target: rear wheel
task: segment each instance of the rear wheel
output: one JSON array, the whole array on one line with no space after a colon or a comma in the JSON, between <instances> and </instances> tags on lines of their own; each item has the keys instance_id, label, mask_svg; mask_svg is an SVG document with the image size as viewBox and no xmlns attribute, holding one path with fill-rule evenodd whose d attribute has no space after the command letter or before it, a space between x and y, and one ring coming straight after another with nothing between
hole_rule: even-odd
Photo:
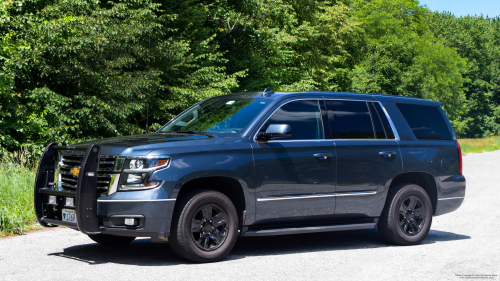
<instances>
[{"instance_id":1,"label":"rear wheel","mask_svg":"<svg viewBox=\"0 0 500 281\"><path fill-rule=\"evenodd\" d=\"M182 197L175 211L172 226L171 235L169 239L172 248L175 253L182 258L195 262L214 262L222 259L231 251L236 241L238 230L238 219L236 210L230 199L223 194L219 192L208 190L197 190Z\"/></svg>"},{"instance_id":2,"label":"rear wheel","mask_svg":"<svg viewBox=\"0 0 500 281\"><path fill-rule=\"evenodd\" d=\"M136 237L117 236L113 235L102 234L99 234L95 235L89 235L89 238L98 243L105 246L118 246L125 245L133 241Z\"/></svg>"},{"instance_id":3,"label":"rear wheel","mask_svg":"<svg viewBox=\"0 0 500 281\"><path fill-rule=\"evenodd\" d=\"M428 195L422 187L414 184L401 184L393 189L389 192L386 205L379 220L378 227L380 233L385 240L391 243L402 245L415 245L421 243L427 235L430 229L432 221L432 204Z\"/></svg>"}]
</instances>

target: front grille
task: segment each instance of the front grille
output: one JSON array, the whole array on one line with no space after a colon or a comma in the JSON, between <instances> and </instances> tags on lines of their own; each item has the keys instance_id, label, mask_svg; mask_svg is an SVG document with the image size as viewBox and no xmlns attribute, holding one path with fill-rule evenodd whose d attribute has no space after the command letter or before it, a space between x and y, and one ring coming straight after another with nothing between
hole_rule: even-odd
<instances>
[{"instance_id":1,"label":"front grille","mask_svg":"<svg viewBox=\"0 0 500 281\"><path fill-rule=\"evenodd\" d=\"M60 189L76 190L77 181L78 177L72 174L72 169L74 173L82 168L83 155L61 155L59 160L58 169L58 182L57 184ZM100 193L106 192L108 190L111 180L111 175L113 172L115 161L115 157L107 156L101 156L100 161L98 173L97 184L97 192Z\"/></svg>"}]
</instances>

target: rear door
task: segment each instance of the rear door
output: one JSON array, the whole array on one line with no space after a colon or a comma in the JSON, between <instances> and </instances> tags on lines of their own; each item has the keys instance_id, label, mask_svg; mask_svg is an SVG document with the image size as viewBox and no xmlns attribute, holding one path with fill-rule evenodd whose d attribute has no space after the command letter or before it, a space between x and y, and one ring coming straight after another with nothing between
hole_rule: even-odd
<instances>
[{"instance_id":1,"label":"rear door","mask_svg":"<svg viewBox=\"0 0 500 281\"><path fill-rule=\"evenodd\" d=\"M325 102L328 109L328 115L333 138L336 146L337 164L336 207L335 213L340 216L353 217L378 217L382 211L389 186L392 179L402 172L401 156L396 133L382 106L377 101L330 100L326 99Z\"/></svg>"},{"instance_id":2,"label":"rear door","mask_svg":"<svg viewBox=\"0 0 500 281\"><path fill-rule=\"evenodd\" d=\"M333 141L325 138L325 128L329 136L329 125L324 125L324 121L328 124L324 103L322 98L312 99L290 100L283 103L277 108L263 124L258 131L265 131L270 124L287 124L291 126L292 132L291 137L274 139L267 141L256 141L252 144L254 156L256 184L256 223L266 223L295 222L327 219L332 217L335 210L335 147Z\"/></svg>"}]
</instances>

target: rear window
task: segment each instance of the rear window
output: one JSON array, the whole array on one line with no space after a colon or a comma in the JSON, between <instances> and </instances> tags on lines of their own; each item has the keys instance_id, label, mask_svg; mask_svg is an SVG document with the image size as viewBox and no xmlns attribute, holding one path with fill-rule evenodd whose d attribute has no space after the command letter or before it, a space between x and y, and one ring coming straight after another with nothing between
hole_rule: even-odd
<instances>
[{"instance_id":1,"label":"rear window","mask_svg":"<svg viewBox=\"0 0 500 281\"><path fill-rule=\"evenodd\" d=\"M452 135L438 107L410 104L396 103L396 105L406 120L417 139L428 140L452 140Z\"/></svg>"}]
</instances>

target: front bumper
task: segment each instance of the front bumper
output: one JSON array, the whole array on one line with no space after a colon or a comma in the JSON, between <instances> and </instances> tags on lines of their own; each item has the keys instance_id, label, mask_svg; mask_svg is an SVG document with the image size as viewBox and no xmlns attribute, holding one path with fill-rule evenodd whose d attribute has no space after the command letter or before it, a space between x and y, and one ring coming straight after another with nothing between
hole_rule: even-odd
<instances>
[{"instance_id":1,"label":"front bumper","mask_svg":"<svg viewBox=\"0 0 500 281\"><path fill-rule=\"evenodd\" d=\"M120 192L111 196L100 197L97 201L97 213L100 223L100 229L101 233L123 236L144 237L165 237L169 236L172 214L174 210L175 203L175 199L166 198L166 192L160 187L152 190L128 192ZM134 227L128 227L123 224L125 218L131 218L136 217L140 222L138 226Z\"/></svg>"},{"instance_id":2,"label":"front bumper","mask_svg":"<svg viewBox=\"0 0 500 281\"><path fill-rule=\"evenodd\" d=\"M141 191L118 192L108 196L99 195L97 191L97 174L99 170L100 148L96 145L92 145L87 148L61 147L52 142L46 149L43 155L38 168L35 183L34 195L35 213L40 224L47 227L61 225L76 229L88 235L105 234L140 237L165 237L169 235L171 219L176 199L171 199L161 186L154 189ZM54 178L59 150L68 150L85 151L85 156L80 168L76 190L63 190L54 185ZM69 209L63 205L66 198L74 198L75 204L73 208L76 214L76 223L62 221L62 209ZM125 224L125 219L134 219L137 223L133 226ZM56 198L57 204L48 204L48 197Z\"/></svg>"}]
</instances>

